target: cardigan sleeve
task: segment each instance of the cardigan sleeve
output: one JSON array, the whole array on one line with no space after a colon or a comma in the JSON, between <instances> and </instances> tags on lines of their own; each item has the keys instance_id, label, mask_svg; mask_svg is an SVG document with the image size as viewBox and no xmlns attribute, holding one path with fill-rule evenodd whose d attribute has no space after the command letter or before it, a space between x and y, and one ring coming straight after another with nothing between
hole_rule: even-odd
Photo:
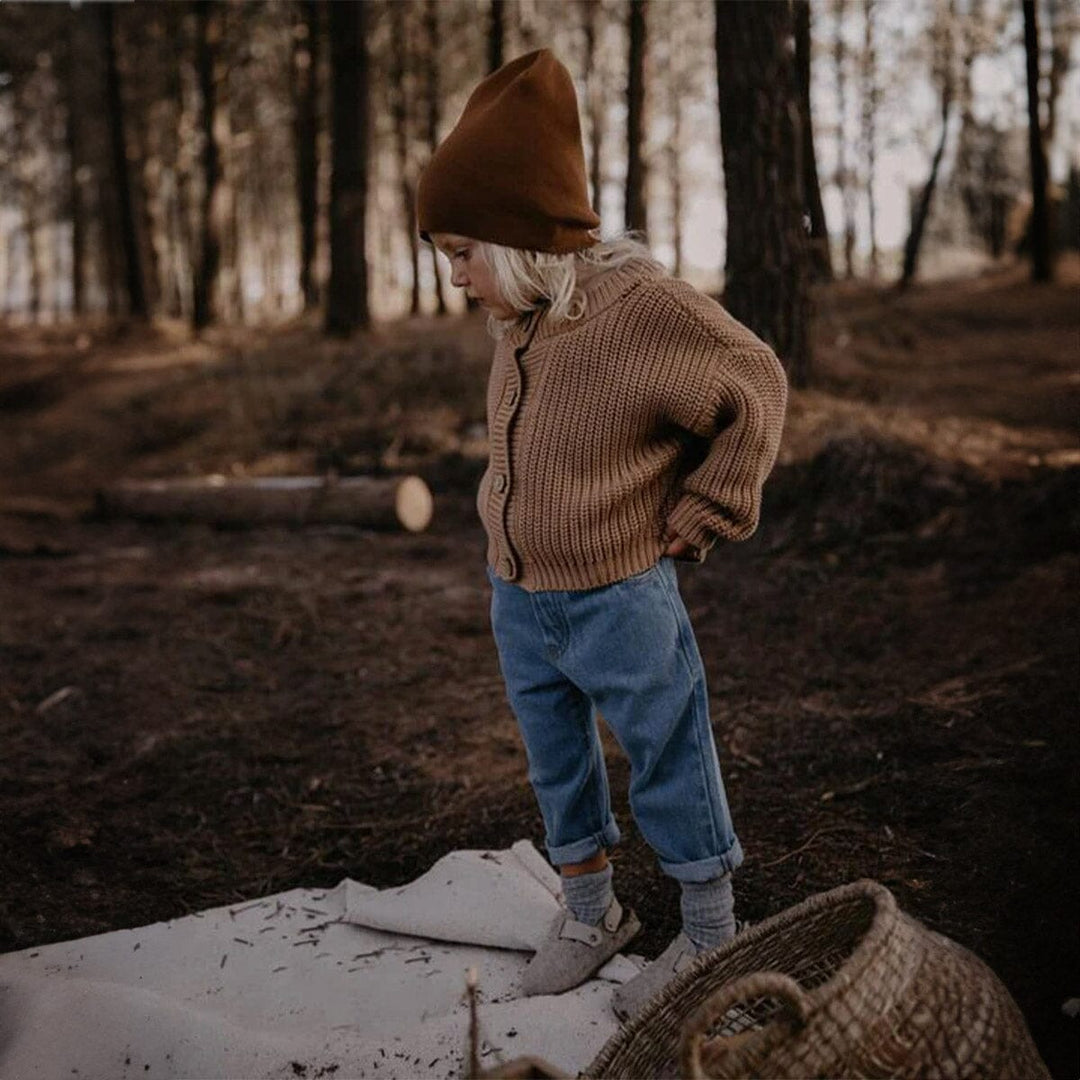
<instances>
[{"instance_id":1,"label":"cardigan sleeve","mask_svg":"<svg viewBox=\"0 0 1080 1080\"><path fill-rule=\"evenodd\" d=\"M665 413L671 421L705 441L706 449L700 464L683 476L676 503L666 519L668 527L701 550L709 550L718 539L744 540L756 530L760 514L762 485L776 461L786 409L787 380L779 360L769 347L712 300L686 286L687 293L676 296L686 321L675 339L679 342L665 367Z\"/></svg>"}]
</instances>

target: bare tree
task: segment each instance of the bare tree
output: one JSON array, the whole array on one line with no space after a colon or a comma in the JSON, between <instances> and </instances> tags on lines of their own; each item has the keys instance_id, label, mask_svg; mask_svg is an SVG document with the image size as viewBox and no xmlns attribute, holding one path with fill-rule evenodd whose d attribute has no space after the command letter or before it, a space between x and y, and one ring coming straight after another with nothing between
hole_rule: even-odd
<instances>
[{"instance_id":1,"label":"bare tree","mask_svg":"<svg viewBox=\"0 0 1080 1080\"><path fill-rule=\"evenodd\" d=\"M589 127L589 167L593 209L599 216L601 208L603 174L602 167L602 156L605 131L605 98L604 69L598 62L598 36L602 31L602 15L601 0L582 0L583 26L585 42L584 75L586 82L585 108Z\"/></svg>"},{"instance_id":2,"label":"bare tree","mask_svg":"<svg viewBox=\"0 0 1080 1080\"><path fill-rule=\"evenodd\" d=\"M1047 167L1040 116L1039 73L1039 40L1037 16L1034 0L1022 0L1026 64L1030 168L1031 174L1032 208L1030 234L1032 258L1032 279L1037 282L1049 281L1052 277L1052 266L1049 219L1047 200Z\"/></svg>"},{"instance_id":3,"label":"bare tree","mask_svg":"<svg viewBox=\"0 0 1080 1080\"><path fill-rule=\"evenodd\" d=\"M1046 94L1047 115L1043 130L1043 148L1052 146L1056 133L1057 105L1063 83L1070 66L1070 56L1073 38L1080 32L1080 14L1075 5L1071 5L1063 0L1047 0L1050 46L1050 61Z\"/></svg>"},{"instance_id":4,"label":"bare tree","mask_svg":"<svg viewBox=\"0 0 1080 1080\"><path fill-rule=\"evenodd\" d=\"M298 17L293 28L293 44L292 57L296 174L300 232L300 256L299 285L305 311L313 309L318 304L318 292L314 271L317 231L317 176L318 172L317 149L318 126L317 113L317 75L318 11L315 0L303 0L297 6Z\"/></svg>"},{"instance_id":5,"label":"bare tree","mask_svg":"<svg viewBox=\"0 0 1080 1080\"><path fill-rule=\"evenodd\" d=\"M627 166L624 216L626 229L647 231L647 178L644 142L645 138L647 26L645 0L630 0L629 15L629 60L627 94Z\"/></svg>"},{"instance_id":6,"label":"bare tree","mask_svg":"<svg viewBox=\"0 0 1080 1080\"><path fill-rule=\"evenodd\" d=\"M105 82L112 162L119 216L120 237L123 247L125 272L124 279L130 316L137 319L146 319L150 316L138 237L126 143L125 110L117 65L113 6L103 3L98 9L101 25L105 54Z\"/></svg>"},{"instance_id":7,"label":"bare tree","mask_svg":"<svg viewBox=\"0 0 1080 1080\"><path fill-rule=\"evenodd\" d=\"M85 66L85 49L81 34L82 20L72 19L67 28L66 42L67 62L63 78L65 113L65 137L68 165L68 212L71 222L71 272L72 312L77 316L84 315L86 308L87 210L80 169L83 161L82 110L83 102L78 79Z\"/></svg>"},{"instance_id":8,"label":"bare tree","mask_svg":"<svg viewBox=\"0 0 1080 1080\"><path fill-rule=\"evenodd\" d=\"M392 26L390 84L387 89L390 96L390 108L393 119L395 149L403 210L410 255L411 287L410 312L413 316L420 312L419 244L416 226L415 194L409 148L410 143L409 104L407 89L409 50L408 8L404 4L396 3L390 6Z\"/></svg>"},{"instance_id":9,"label":"bare tree","mask_svg":"<svg viewBox=\"0 0 1080 1080\"><path fill-rule=\"evenodd\" d=\"M335 3L330 5L332 81L332 166L330 220L330 274L326 320L327 333L345 337L369 324L365 246L366 218L369 79L366 35L367 5L363 3Z\"/></svg>"},{"instance_id":10,"label":"bare tree","mask_svg":"<svg viewBox=\"0 0 1080 1080\"><path fill-rule=\"evenodd\" d=\"M215 52L219 45L222 31L221 11L214 0L198 0L196 7L198 31L196 49L198 79L201 97L203 190L200 218L200 242L193 275L193 325L197 330L207 326L215 317L215 296L221 262L221 238L220 223L215 212L217 208L217 192L223 181L220 147L217 142L214 120L217 104L217 81L215 77Z\"/></svg>"},{"instance_id":11,"label":"bare tree","mask_svg":"<svg viewBox=\"0 0 1080 1080\"><path fill-rule=\"evenodd\" d=\"M425 92L427 108L427 139L429 151L433 154L438 145L441 116L439 49L439 12L435 0L426 0L424 11L425 70L427 77ZM434 246L429 245L438 315L445 315L448 310L441 280L438 254Z\"/></svg>"},{"instance_id":12,"label":"bare tree","mask_svg":"<svg viewBox=\"0 0 1080 1080\"><path fill-rule=\"evenodd\" d=\"M822 199L816 156L810 95L812 42L811 33L811 0L794 0L796 73L798 78L798 94L803 182L807 213L810 219L810 247L812 272L815 279L821 281L831 281L833 276L829 234Z\"/></svg>"},{"instance_id":13,"label":"bare tree","mask_svg":"<svg viewBox=\"0 0 1080 1080\"><path fill-rule=\"evenodd\" d=\"M843 238L844 272L846 279L854 278L855 218L855 202L856 188L855 177L847 162L847 50L844 35L844 26L846 6L844 0L834 0L834 58L837 100L837 150L836 183L840 193L843 212Z\"/></svg>"},{"instance_id":14,"label":"bare tree","mask_svg":"<svg viewBox=\"0 0 1080 1080\"><path fill-rule=\"evenodd\" d=\"M922 239L938 179L941 161L944 154L956 91L955 60L956 56L956 23L955 0L938 0L934 22L931 28L932 76L939 94L941 126L939 140L932 159L929 175L913 211L911 227L905 244L902 274L898 284L901 289L906 288L915 278Z\"/></svg>"},{"instance_id":15,"label":"bare tree","mask_svg":"<svg viewBox=\"0 0 1080 1080\"><path fill-rule=\"evenodd\" d=\"M794 15L791 1L755 5L734 0L716 0L715 40L722 147L727 206L727 245L725 301L730 310L775 349L797 387L806 385L811 372L809 271L809 244L803 221L803 199L794 48Z\"/></svg>"},{"instance_id":16,"label":"bare tree","mask_svg":"<svg viewBox=\"0 0 1080 1080\"><path fill-rule=\"evenodd\" d=\"M503 65L503 56L505 32L505 0L491 0L489 12L488 39L488 49L487 60L489 73L494 72Z\"/></svg>"},{"instance_id":17,"label":"bare tree","mask_svg":"<svg viewBox=\"0 0 1080 1080\"><path fill-rule=\"evenodd\" d=\"M877 67L877 56L874 30L875 0L863 0L863 48L860 65L861 97L862 104L861 121L861 144L865 165L865 188L869 222L869 277L877 278L879 271L879 252L877 244L877 207L875 194L876 172L876 122L880 101Z\"/></svg>"}]
</instances>

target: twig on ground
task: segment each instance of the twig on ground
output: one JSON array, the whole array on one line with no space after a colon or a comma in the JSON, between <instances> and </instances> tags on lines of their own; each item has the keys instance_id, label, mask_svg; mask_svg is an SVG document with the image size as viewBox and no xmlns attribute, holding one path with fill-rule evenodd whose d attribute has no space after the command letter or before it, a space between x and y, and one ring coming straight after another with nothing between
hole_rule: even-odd
<instances>
[{"instance_id":1,"label":"twig on ground","mask_svg":"<svg viewBox=\"0 0 1080 1080\"><path fill-rule=\"evenodd\" d=\"M838 825L818 829L800 846L769 862L762 864L763 868L776 866L805 851L823 835L847 831L861 831L857 826L849 825Z\"/></svg>"}]
</instances>

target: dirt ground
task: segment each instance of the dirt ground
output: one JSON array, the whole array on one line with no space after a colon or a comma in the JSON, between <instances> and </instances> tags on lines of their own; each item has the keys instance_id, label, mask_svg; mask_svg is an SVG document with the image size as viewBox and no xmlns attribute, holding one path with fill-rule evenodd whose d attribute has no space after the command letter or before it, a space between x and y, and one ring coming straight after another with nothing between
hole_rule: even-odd
<instances>
[{"instance_id":1,"label":"dirt ground","mask_svg":"<svg viewBox=\"0 0 1080 1080\"><path fill-rule=\"evenodd\" d=\"M328 343L302 322L273 332L221 331L197 342L176 326L126 333L101 325L50 330L4 329L0 350L0 950L14 949L136 925L297 886L330 886L346 875L381 887L408 881L450 849L543 840L488 628L482 537L472 498L483 463L483 388L490 347L479 319L420 319L382 328L348 344ZM836 285L818 294L816 387L793 395L781 463L768 487L762 527L750 542L721 548L680 576L710 677L711 706L733 812L748 858L738 877L739 916L756 921L816 892L865 876L886 883L907 910L985 958L1014 993L1055 1076L1078 1075L1078 1025L1060 1007L1080 992L1078 864L1077 577L1080 266L1068 262L1057 285L1034 288L1020 267L895 295L865 286ZM122 476L320 472L419 471L437 493L434 525L419 536L335 526L242 529L110 519L95 508L94 492ZM625 807L626 768L614 747L609 757L625 839L615 862L620 891L647 924L640 951L655 956L678 927L677 891L657 870Z\"/></svg>"}]
</instances>

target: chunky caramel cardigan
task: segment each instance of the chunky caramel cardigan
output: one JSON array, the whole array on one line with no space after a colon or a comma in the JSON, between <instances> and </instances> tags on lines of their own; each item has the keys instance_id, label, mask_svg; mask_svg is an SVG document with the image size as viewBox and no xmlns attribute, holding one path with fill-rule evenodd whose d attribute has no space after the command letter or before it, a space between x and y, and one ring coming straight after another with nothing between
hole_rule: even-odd
<instances>
[{"instance_id":1,"label":"chunky caramel cardigan","mask_svg":"<svg viewBox=\"0 0 1080 1080\"><path fill-rule=\"evenodd\" d=\"M541 308L497 342L486 398L491 457L476 502L488 537L487 559L497 575L530 591L596 588L648 569L662 556L664 525L705 551L718 539L741 540L752 534L758 522L762 484L775 462L785 412L787 380L771 349L709 297L643 261L635 261L593 276L584 283L585 316L551 325Z\"/></svg>"}]
</instances>

